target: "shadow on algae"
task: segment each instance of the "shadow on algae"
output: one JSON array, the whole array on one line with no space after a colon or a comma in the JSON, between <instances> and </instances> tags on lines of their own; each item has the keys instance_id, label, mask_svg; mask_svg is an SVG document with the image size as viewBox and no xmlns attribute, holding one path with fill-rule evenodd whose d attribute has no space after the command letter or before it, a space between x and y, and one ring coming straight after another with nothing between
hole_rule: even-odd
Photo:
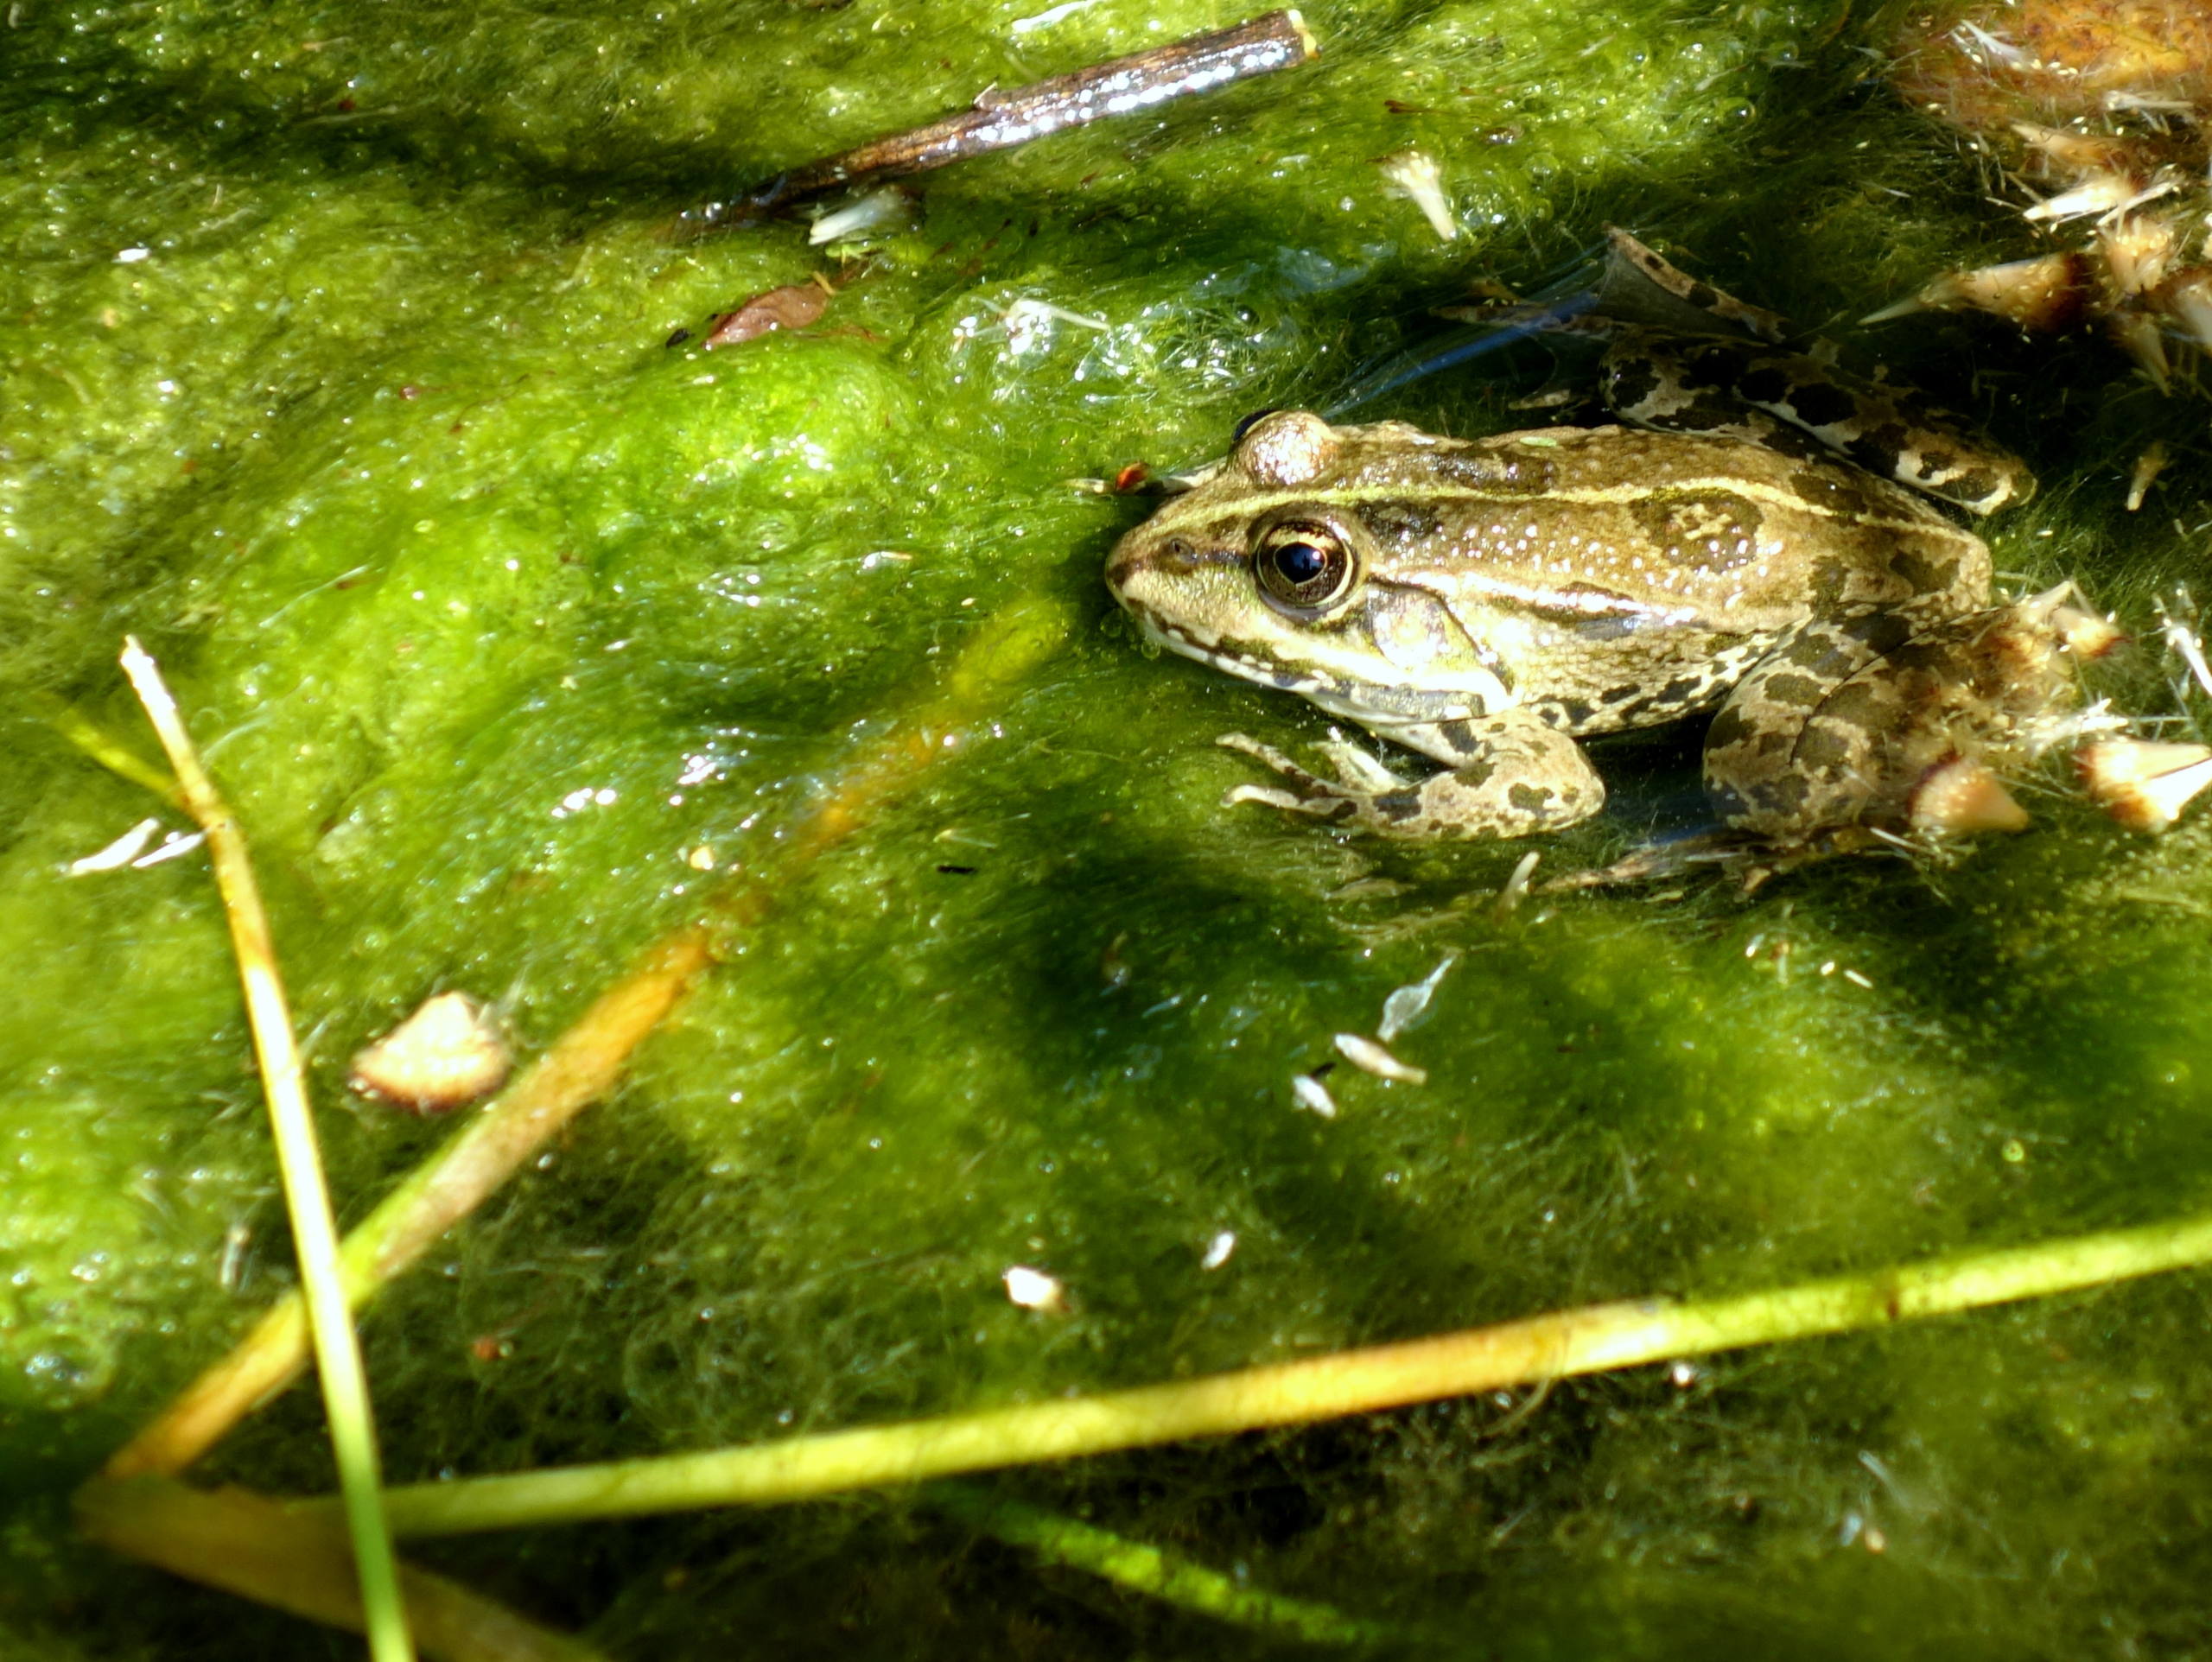
<instances>
[{"instance_id":1,"label":"shadow on algae","mask_svg":"<svg viewBox=\"0 0 2212 1662\"><path fill-rule=\"evenodd\" d=\"M2116 831L2050 783L2034 832L1944 867L1870 860L1789 875L1748 898L1708 882L1535 904L1501 923L1487 904L1521 849L1379 847L1217 800L1248 769L1211 741L1230 728L1303 745L1315 712L1140 650L1097 582L1103 552L1141 511L1062 482L1213 454L1243 412L1330 397L1478 279L1533 290L1627 223L1738 293L1834 327L2011 235L1992 180L1873 80L1883 19L1834 2L1314 4L1318 64L918 180L920 219L841 264L785 221L693 241L666 234L679 210L973 96L1236 19L1202 3L228 6L22 3L0 37L0 672L7 680L0 1438L6 1654L95 1658L341 1654L354 1642L99 1555L70 1537L66 1492L289 1283L289 1253L225 934L201 859L65 875L160 804L60 738L61 707L152 754L112 663L125 629L161 655L257 851L348 1215L357 1215L443 1135L348 1100L344 1059L437 988L502 999L526 1048L542 1045L715 880L691 864L772 868L779 830L856 746L890 731L978 625L1019 604L1050 607L1061 640L948 759L814 866L642 1056L627 1085L379 1303L365 1335L395 1481L695 1448L1173 1378L1632 1294L1708 1294L2179 1215L2207 1202L2212 851L2196 824L2155 842ZM411 1554L620 1656L1243 1656L1311 1649L1481 1657L2200 1655L2209 1649L2203 1284L2188 1274L1967 1316L1338 1423L977 1479L986 1490L1357 1620L1361 1638L1324 1640L1143 1596L907 1494L423 1545ZM2031 348L1994 325L1923 318L1864 342L2035 457L2046 489L1992 529L2000 569L2026 586L2074 574L2140 635L2174 582L2202 580L2202 405L2151 398L2093 341ZM1426 1086L1334 1072L1335 1119L1300 1111L1288 1082L1450 953L1459 960L1399 1050ZM1615 809L1543 849L1553 873L1612 858L1693 789L1690 749L1614 746ZM225 1445L208 1474L280 1494L330 1486L315 1393L295 1390ZM842 286L819 325L711 353L668 336L818 270ZM1408 389L1387 413L1467 433L1529 423L1503 379L1463 374ZM1464 235L1442 244L1374 163L1412 145L1440 160ZM2169 428L2188 458L2139 516L2118 503L2140 443ZM1060 1278L1071 1310L1017 1310L1000 1280L1017 1263ZM1008 327L1024 297L1104 323ZM2164 699L2147 652L2122 692Z\"/></svg>"}]
</instances>

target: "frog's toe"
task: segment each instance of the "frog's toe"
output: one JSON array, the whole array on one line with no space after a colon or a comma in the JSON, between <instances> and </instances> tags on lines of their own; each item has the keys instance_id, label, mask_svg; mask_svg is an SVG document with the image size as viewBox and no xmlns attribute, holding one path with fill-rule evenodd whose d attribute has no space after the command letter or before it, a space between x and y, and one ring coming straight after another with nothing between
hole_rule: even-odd
<instances>
[{"instance_id":1,"label":"frog's toe","mask_svg":"<svg viewBox=\"0 0 2212 1662\"><path fill-rule=\"evenodd\" d=\"M1329 739L1319 745L1334 764L1340 781L1368 796L1408 790L1412 782L1391 771L1366 749L1344 739L1332 728Z\"/></svg>"},{"instance_id":2,"label":"frog's toe","mask_svg":"<svg viewBox=\"0 0 2212 1662\"><path fill-rule=\"evenodd\" d=\"M1231 788L1222 799L1224 806L1254 802L1327 821L1344 821L1357 816L1358 804L1330 790L1318 780L1312 780L1310 790L1294 790L1248 783Z\"/></svg>"},{"instance_id":3,"label":"frog's toe","mask_svg":"<svg viewBox=\"0 0 2212 1662\"><path fill-rule=\"evenodd\" d=\"M1246 783L1235 786L1224 796L1224 807L1254 802L1333 822L1357 817L1360 803L1342 786L1332 784L1306 770L1282 752L1243 733L1223 734L1217 742L1223 746L1255 758L1282 777L1279 786Z\"/></svg>"},{"instance_id":4,"label":"frog's toe","mask_svg":"<svg viewBox=\"0 0 2212 1662\"><path fill-rule=\"evenodd\" d=\"M1288 777L1311 779L1310 776L1285 753L1240 731L1219 735L1216 741L1219 746L1252 757L1274 771Z\"/></svg>"}]
</instances>

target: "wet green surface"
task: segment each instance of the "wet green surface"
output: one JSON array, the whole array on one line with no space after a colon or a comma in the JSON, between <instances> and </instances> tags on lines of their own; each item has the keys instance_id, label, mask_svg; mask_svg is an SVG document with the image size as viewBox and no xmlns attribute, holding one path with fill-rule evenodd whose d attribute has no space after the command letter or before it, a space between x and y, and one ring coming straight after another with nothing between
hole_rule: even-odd
<instances>
[{"instance_id":1,"label":"wet green surface","mask_svg":"<svg viewBox=\"0 0 2212 1662\"><path fill-rule=\"evenodd\" d=\"M2145 843L2050 790L2037 832L1945 871L1880 861L1789 877L1748 899L1707 885L1489 911L1518 849L1386 850L1216 802L1249 769L1210 743L1230 727L1303 743L1314 713L1140 650L1097 586L1100 559L1135 513L1060 481L1211 454L1247 409L1331 396L1475 276L1534 288L1619 220L1696 253L1705 273L1811 322L1859 314L1944 264L2018 243L1964 160L1858 80L1866 35L1828 6L1314 7L1320 64L1201 102L931 176L921 219L861 272L826 263L788 223L689 243L666 234L678 210L972 95L1233 19L1210 7L700 9L16 7L0 77L0 676L5 676L0 1031L0 1470L11 1500L0 1615L27 1654L326 1654L339 1641L72 1546L60 1497L284 1285L288 1253L223 927L200 860L72 878L62 870L161 807L55 735L55 697L151 753L112 663L126 628L161 655L257 848L349 1211L359 1212L440 1134L344 1105L344 1058L433 989L501 998L536 1045L714 887L685 856L777 872L779 831L838 765L923 700L979 620L1032 600L1067 619L1065 646L861 835L787 880L786 903L643 1056L634 1083L383 1303L366 1331L394 1475L412 1478L685 1448L1191 1373L1637 1292L1714 1292L2183 1213L2207 1205L2212 850L2198 828ZM2207 1452L2203 1286L2186 1276L2034 1307L1559 1387L1522 1417L1487 1401L997 1479L1007 1493L1404 1634L1408 1654L2191 1655L2212 1644L2197 1494ZM903 1497L442 1545L423 1556L625 1655L1242 1655L1294 1647L1053 1569ZM2033 582L2076 574L2141 631L2155 593L2199 572L2207 517L2191 461L2133 519L2116 499L2142 437L2202 423L2132 391L2092 343L2031 351L1991 327L1892 325L1880 348L2037 459L2047 492L1993 528L2000 568ZM1450 951L1461 959L1399 1051L1431 1073L1419 1089L1335 1071L1336 1120L1297 1111L1287 1082ZM1547 871L1611 858L1691 782L1684 748L1618 748L1613 815L1547 848ZM312 1393L295 1392L219 1456L224 1475L280 1490L328 1485ZM814 328L707 354L668 335L818 269L849 284ZM1440 159L1466 235L1447 248L1380 185L1374 159L1413 143ZM1516 422L1497 386L1461 379L1411 388L1386 411L1472 432ZM1071 1314L1015 1310L998 1278L1019 1262L1064 1278ZM1008 329L1002 308L1027 296L1105 321Z\"/></svg>"}]
</instances>

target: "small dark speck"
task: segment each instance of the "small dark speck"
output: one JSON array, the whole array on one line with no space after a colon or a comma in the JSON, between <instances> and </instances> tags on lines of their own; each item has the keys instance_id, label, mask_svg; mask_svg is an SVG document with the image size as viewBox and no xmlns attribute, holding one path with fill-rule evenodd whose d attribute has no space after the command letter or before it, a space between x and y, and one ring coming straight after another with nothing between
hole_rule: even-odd
<instances>
[{"instance_id":1,"label":"small dark speck","mask_svg":"<svg viewBox=\"0 0 2212 1662\"><path fill-rule=\"evenodd\" d=\"M1336 1069L1338 1063L1333 1058L1319 1063L1309 1070L1309 1075L1317 1080L1323 1079Z\"/></svg>"},{"instance_id":2,"label":"small dark speck","mask_svg":"<svg viewBox=\"0 0 2212 1662\"><path fill-rule=\"evenodd\" d=\"M936 868L938 873L965 876L976 874L978 868L968 866L950 864L939 864Z\"/></svg>"},{"instance_id":3,"label":"small dark speck","mask_svg":"<svg viewBox=\"0 0 2212 1662\"><path fill-rule=\"evenodd\" d=\"M667 339L664 343L665 347L672 348L685 343L693 338L693 331L688 327L677 327Z\"/></svg>"}]
</instances>

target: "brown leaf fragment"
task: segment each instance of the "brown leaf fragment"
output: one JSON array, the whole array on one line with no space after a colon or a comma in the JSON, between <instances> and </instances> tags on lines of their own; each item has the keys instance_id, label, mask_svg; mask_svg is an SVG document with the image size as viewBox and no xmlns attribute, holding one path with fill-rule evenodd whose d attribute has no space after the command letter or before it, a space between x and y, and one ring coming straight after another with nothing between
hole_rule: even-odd
<instances>
[{"instance_id":1,"label":"brown leaf fragment","mask_svg":"<svg viewBox=\"0 0 2212 1662\"><path fill-rule=\"evenodd\" d=\"M779 328L804 328L819 320L830 298L823 288L810 282L779 287L753 297L734 311L716 316L701 343L702 349L741 343Z\"/></svg>"}]
</instances>

